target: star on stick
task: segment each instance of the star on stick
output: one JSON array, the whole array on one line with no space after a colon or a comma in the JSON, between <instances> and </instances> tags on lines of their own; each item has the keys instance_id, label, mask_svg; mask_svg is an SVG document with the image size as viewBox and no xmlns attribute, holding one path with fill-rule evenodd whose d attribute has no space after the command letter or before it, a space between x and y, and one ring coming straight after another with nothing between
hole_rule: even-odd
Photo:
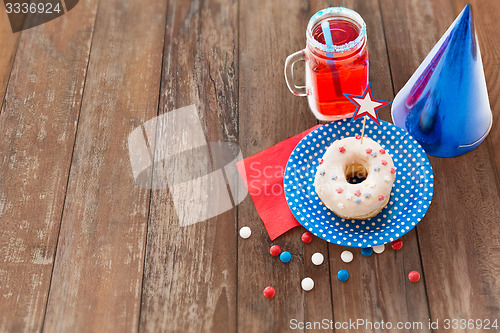
<instances>
[{"instance_id":1,"label":"star on stick","mask_svg":"<svg viewBox=\"0 0 500 333\"><path fill-rule=\"evenodd\" d=\"M352 119L353 120L360 118L364 116L368 116L374 120L379 125L379 119L378 115L377 110L392 103L382 100L374 99L372 95L371 84L369 82L362 96L348 94L344 94L344 96L357 106Z\"/></svg>"}]
</instances>

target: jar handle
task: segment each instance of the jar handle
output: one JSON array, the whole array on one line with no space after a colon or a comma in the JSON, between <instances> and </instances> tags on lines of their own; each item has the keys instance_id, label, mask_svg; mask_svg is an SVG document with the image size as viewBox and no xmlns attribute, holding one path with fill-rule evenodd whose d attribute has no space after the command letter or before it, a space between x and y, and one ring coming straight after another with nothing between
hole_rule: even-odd
<instances>
[{"instance_id":1,"label":"jar handle","mask_svg":"<svg viewBox=\"0 0 500 333\"><path fill-rule=\"evenodd\" d=\"M288 88L294 95L301 96L306 96L308 95L306 86L297 86L294 81L293 69L296 62L301 61L306 61L305 50L301 50L290 55L286 58L284 74L285 74L285 78Z\"/></svg>"}]
</instances>

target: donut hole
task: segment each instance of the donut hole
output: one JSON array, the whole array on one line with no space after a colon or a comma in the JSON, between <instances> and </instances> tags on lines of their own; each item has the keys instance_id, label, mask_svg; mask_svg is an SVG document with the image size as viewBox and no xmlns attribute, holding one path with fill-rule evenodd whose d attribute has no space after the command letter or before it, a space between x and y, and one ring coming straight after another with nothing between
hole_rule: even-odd
<instances>
[{"instance_id":1,"label":"donut hole","mask_svg":"<svg viewBox=\"0 0 500 333\"><path fill-rule=\"evenodd\" d=\"M367 169L361 164L357 163L352 163L354 164L347 165L345 169L345 177L347 182L353 184L358 184L367 179L368 173Z\"/></svg>"}]
</instances>

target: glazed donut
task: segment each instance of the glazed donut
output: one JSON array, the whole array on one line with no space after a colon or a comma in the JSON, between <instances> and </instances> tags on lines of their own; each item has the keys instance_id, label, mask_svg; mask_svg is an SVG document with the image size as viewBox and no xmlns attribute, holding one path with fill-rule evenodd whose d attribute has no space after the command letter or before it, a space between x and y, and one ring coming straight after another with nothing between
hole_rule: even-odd
<instances>
[{"instance_id":1,"label":"glazed donut","mask_svg":"<svg viewBox=\"0 0 500 333\"><path fill-rule=\"evenodd\" d=\"M396 172L392 158L378 143L367 137L361 139L361 135L354 137L349 137L336 141L328 148L320 161L316 172L314 184L316 192L324 205L340 217L348 219L365 219L375 216L387 205L396 176ZM355 174L366 178L361 183L349 183L348 180Z\"/></svg>"}]
</instances>

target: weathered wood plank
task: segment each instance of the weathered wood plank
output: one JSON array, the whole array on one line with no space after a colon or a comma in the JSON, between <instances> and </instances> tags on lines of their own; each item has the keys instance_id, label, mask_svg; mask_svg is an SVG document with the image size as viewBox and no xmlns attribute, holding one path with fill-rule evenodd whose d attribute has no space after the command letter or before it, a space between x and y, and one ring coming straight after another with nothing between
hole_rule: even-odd
<instances>
[{"instance_id":1,"label":"weathered wood plank","mask_svg":"<svg viewBox=\"0 0 500 333\"><path fill-rule=\"evenodd\" d=\"M373 323L381 321L395 323L402 321L416 321L427 322L429 313L424 284L414 285L408 285L406 276L408 272L414 269L421 271L421 265L416 233L413 231L403 237L405 246L402 250L395 253L387 244L385 252L379 255L375 254L368 258L363 257L358 249L346 248L331 244L329 248L330 252L330 266L332 277L332 294L335 322L346 322L362 319ZM370 78L375 97L386 100L393 100L393 94L391 78L381 14L378 1L367 1L352 0L339 3L344 6L355 10L363 17L367 25L367 32L370 62ZM355 258L352 263L346 264L340 260L340 253L347 249L354 253ZM350 276L348 282L339 282L336 276L338 269L348 269ZM390 121L390 106L380 110L379 115L382 120ZM412 330L416 332L427 332L426 328ZM367 326L366 331L377 331Z\"/></svg>"},{"instance_id":2,"label":"weathered wood plank","mask_svg":"<svg viewBox=\"0 0 500 333\"><path fill-rule=\"evenodd\" d=\"M19 45L0 118L0 127L2 134L0 141L0 225L0 293L2 297L0 304L0 331L25 332L40 331L43 323L66 188L78 116L80 108L97 4L97 0L80 3L81 13L73 12L63 17L40 26L23 32ZM0 53L4 52L3 41Z\"/></svg>"},{"instance_id":3,"label":"weathered wood plank","mask_svg":"<svg viewBox=\"0 0 500 333\"><path fill-rule=\"evenodd\" d=\"M487 86L490 104L493 114L493 124L489 136L486 140L490 141L491 153L496 166L496 172L500 177L500 150L494 148L499 146L500 142L500 125L497 120L500 113L500 36L498 33L498 22L500 22L500 2L496 1L483 1L473 0L469 1L457 0L453 0L454 5L455 15L459 14L466 4L470 4L475 24L476 33L478 37Z\"/></svg>"},{"instance_id":4,"label":"weathered wood plank","mask_svg":"<svg viewBox=\"0 0 500 333\"><path fill-rule=\"evenodd\" d=\"M317 10L307 1L297 2L285 1L240 1L240 7L239 126L239 141L245 156L249 156L302 131L316 124L316 120L308 108L306 99L293 96L288 90L284 81L283 68L286 56L305 47L305 31L309 18ZM251 239L238 241L238 326L242 331L263 332L290 330L290 320L295 319L300 322L332 319L331 294L329 279L327 244L318 239L304 246L299 237L305 230L299 227L278 238L274 243L293 254L291 262L284 264L269 254L269 249L272 244L256 211L249 197L238 207L238 227L249 226L253 231ZM315 280L315 288L306 294L301 288L301 281L307 275ZM325 257L325 264L319 268L311 264L311 255L315 252L321 252ZM276 296L270 300L263 297L262 292L267 285L272 285L276 290Z\"/></svg>"},{"instance_id":5,"label":"weathered wood plank","mask_svg":"<svg viewBox=\"0 0 500 333\"><path fill-rule=\"evenodd\" d=\"M168 174L168 189L153 191L148 231L140 330L148 332L168 331L185 332L236 332L236 209L231 209L207 220L184 226L183 222L192 212L205 209L205 205L211 200L215 204L228 194L224 185L222 189L208 187L204 189L205 184L190 184L183 190L174 189L174 185L200 177L218 168L213 150L210 158L202 159L189 149L169 159L164 166ZM173 114L173 110L193 104L198 111L193 120L186 124L179 118L157 124L155 156L171 156L171 151L184 150L181 145L191 143L196 135L200 137L203 152L210 153L204 143L218 141L237 143L237 53L238 41L237 2L232 0L216 0L212 1L170 1L167 11L167 25L161 90L160 117ZM165 143L172 132L179 140L177 147L169 147ZM200 167L205 161L204 172L194 176L191 168ZM194 191L193 196L202 200L189 203L188 191ZM155 168L161 168L161 163L155 163ZM195 161L196 165L185 162L189 160ZM180 207L188 205L185 211ZM200 127L193 126L199 121Z\"/></svg>"},{"instance_id":6,"label":"weathered wood plank","mask_svg":"<svg viewBox=\"0 0 500 333\"><path fill-rule=\"evenodd\" d=\"M46 332L80 331L135 332L138 327L147 221L150 190L141 188L135 185L129 161L127 138L132 130L156 114L157 109L166 12L166 1L155 1L145 5L143 1L136 0L124 1L113 0L99 2L88 72L69 179L44 327ZM82 14L76 9L65 15Z\"/></svg>"},{"instance_id":7,"label":"weathered wood plank","mask_svg":"<svg viewBox=\"0 0 500 333\"><path fill-rule=\"evenodd\" d=\"M1 44L0 53L0 105L2 104L4 97L14 58L18 44L19 39L20 35L19 33L14 34L11 30L7 14L4 10L0 10L0 46Z\"/></svg>"},{"instance_id":8,"label":"weathered wood plank","mask_svg":"<svg viewBox=\"0 0 500 333\"><path fill-rule=\"evenodd\" d=\"M500 203L494 166L491 161L489 140L470 153L454 158L430 158L435 177L435 193L433 202L425 218L417 228L427 291L432 319L442 321L446 318L455 319L498 318L500 314L500 290L496 280L499 273L498 267L500 248L500 228L498 222L500 215ZM416 68L454 19L456 15L449 1L411 1L381 0L383 18L395 91L400 90Z\"/></svg>"}]
</instances>

